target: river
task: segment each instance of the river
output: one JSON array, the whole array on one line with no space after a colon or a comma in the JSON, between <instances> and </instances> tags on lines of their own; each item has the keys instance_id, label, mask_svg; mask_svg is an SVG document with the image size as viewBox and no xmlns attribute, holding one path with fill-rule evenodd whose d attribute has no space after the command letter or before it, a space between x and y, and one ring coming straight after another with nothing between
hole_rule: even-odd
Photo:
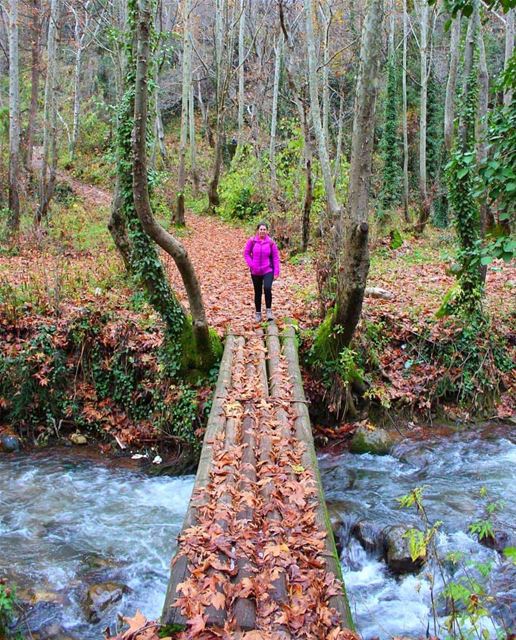
<instances>
[{"instance_id":1,"label":"river","mask_svg":"<svg viewBox=\"0 0 516 640\"><path fill-rule=\"evenodd\" d=\"M98 640L107 626L113 625L118 611L131 615L138 606L150 620L159 616L163 602L171 558L193 485L193 477L173 478L152 478L137 472L83 459L51 454L0 456L0 574L19 584L20 594L31 595L35 603L26 619L19 622L21 631L27 624L33 629L50 629L54 634L59 626L71 637ZM494 568L484 582L488 591L497 593L498 601L492 608L496 618L508 624L516 617L514 600L516 572L498 553L481 545L468 531L469 524L480 517L483 508L479 493L485 486L490 501L505 500L503 509L498 516L508 534L513 535L516 516L514 493L516 474L516 446L506 433L470 430L455 435L399 443L390 456L320 455L321 473L328 503L341 514L343 546L342 561L348 593L359 632L365 640L376 637L386 640L396 635L417 638L433 632L428 574L432 572L431 564L418 574L395 578L377 553L366 552L350 534L353 523L364 518L379 528L396 523L419 524L413 512L399 509L395 498L418 486L424 486L424 500L431 521L442 520L437 542L442 553L457 550L467 553L467 561L492 562ZM92 584L109 582L124 585L124 597L108 608L98 622L87 621L86 592ZM483 622L494 639L497 634L489 619ZM443 623L446 613L441 605L439 622ZM436 579L435 590L443 586Z\"/></svg>"}]
</instances>

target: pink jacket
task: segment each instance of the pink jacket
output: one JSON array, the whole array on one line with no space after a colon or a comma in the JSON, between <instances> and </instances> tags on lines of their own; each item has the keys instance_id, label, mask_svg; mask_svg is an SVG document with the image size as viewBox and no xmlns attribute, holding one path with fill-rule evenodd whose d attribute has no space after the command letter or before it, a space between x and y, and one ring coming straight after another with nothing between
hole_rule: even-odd
<instances>
[{"instance_id":1,"label":"pink jacket","mask_svg":"<svg viewBox=\"0 0 516 640\"><path fill-rule=\"evenodd\" d=\"M257 275L262 276L272 271L277 279L280 273L280 264L278 248L275 243L268 235L262 240L256 235L247 241L244 252L244 257L252 275Z\"/></svg>"}]
</instances>

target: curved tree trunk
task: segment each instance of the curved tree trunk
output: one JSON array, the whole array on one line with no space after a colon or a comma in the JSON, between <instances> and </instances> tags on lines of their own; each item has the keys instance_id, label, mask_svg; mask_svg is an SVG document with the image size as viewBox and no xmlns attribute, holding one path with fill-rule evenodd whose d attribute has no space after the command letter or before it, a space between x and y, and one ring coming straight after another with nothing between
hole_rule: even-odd
<instances>
[{"instance_id":1,"label":"curved tree trunk","mask_svg":"<svg viewBox=\"0 0 516 640\"><path fill-rule=\"evenodd\" d=\"M205 313L200 285L190 259L182 244L169 233L154 219L148 191L148 177L146 147L146 138L148 114L148 74L149 46L151 23L151 14L148 0L140 0L137 27L137 61L135 87L133 148L133 191L135 208L144 230L174 261L181 275L188 297L195 341L199 357L205 362L213 360L213 355L208 325Z\"/></svg>"}]
</instances>

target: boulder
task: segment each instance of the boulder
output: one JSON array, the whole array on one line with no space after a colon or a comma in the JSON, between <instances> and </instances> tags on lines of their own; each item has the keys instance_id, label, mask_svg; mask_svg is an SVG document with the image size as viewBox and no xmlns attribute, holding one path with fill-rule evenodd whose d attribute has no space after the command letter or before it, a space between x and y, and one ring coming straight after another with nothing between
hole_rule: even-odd
<instances>
[{"instance_id":1,"label":"boulder","mask_svg":"<svg viewBox=\"0 0 516 640\"><path fill-rule=\"evenodd\" d=\"M489 535L482 538L478 537L478 541L483 545L487 547L495 550L500 553L502 553L506 547L511 547L515 546L516 542L511 534L506 531L499 529L495 529L493 537Z\"/></svg>"},{"instance_id":2,"label":"boulder","mask_svg":"<svg viewBox=\"0 0 516 640\"><path fill-rule=\"evenodd\" d=\"M70 442L71 440L72 444L79 445L83 445L87 444L87 438L83 435L79 433L72 433L70 437Z\"/></svg>"},{"instance_id":3,"label":"boulder","mask_svg":"<svg viewBox=\"0 0 516 640\"><path fill-rule=\"evenodd\" d=\"M384 548L385 541L384 537L384 533L382 529L374 523L366 520L358 520L353 526L351 532L352 536L358 541L365 550L374 553L381 554Z\"/></svg>"},{"instance_id":4,"label":"boulder","mask_svg":"<svg viewBox=\"0 0 516 640\"><path fill-rule=\"evenodd\" d=\"M105 582L92 585L88 589L83 607L86 617L90 622L95 623L100 621L103 613L112 605L120 601L125 593L129 592L129 588L125 585L114 582Z\"/></svg>"},{"instance_id":5,"label":"boulder","mask_svg":"<svg viewBox=\"0 0 516 640\"><path fill-rule=\"evenodd\" d=\"M13 434L8 433L4 433L0 435L0 452L11 453L19 451L21 448L21 441L19 437Z\"/></svg>"},{"instance_id":6,"label":"boulder","mask_svg":"<svg viewBox=\"0 0 516 640\"><path fill-rule=\"evenodd\" d=\"M409 547L409 543L408 539L405 535L411 527L404 525L394 525L383 530L385 541L384 552L386 562L390 570L397 575L417 572L423 566L425 559L420 557L414 561L411 557Z\"/></svg>"},{"instance_id":7,"label":"boulder","mask_svg":"<svg viewBox=\"0 0 516 640\"><path fill-rule=\"evenodd\" d=\"M338 503L329 503L327 507L336 547L339 558L341 554L345 543L343 539L344 519L338 507Z\"/></svg>"},{"instance_id":8,"label":"boulder","mask_svg":"<svg viewBox=\"0 0 516 640\"><path fill-rule=\"evenodd\" d=\"M371 428L360 426L355 433L350 444L350 452L358 454L369 453L379 455L385 455L389 453L394 443L394 439L390 433L383 429L375 427Z\"/></svg>"}]
</instances>

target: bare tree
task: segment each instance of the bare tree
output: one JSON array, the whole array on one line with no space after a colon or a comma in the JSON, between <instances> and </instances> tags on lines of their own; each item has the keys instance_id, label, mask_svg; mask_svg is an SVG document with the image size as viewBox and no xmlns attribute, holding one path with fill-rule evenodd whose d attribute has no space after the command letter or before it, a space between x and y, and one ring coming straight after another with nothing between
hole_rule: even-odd
<instances>
[{"instance_id":1,"label":"bare tree","mask_svg":"<svg viewBox=\"0 0 516 640\"><path fill-rule=\"evenodd\" d=\"M31 93L29 113L26 132L26 165L28 170L32 171L33 160L34 134L38 110L39 86L41 71L41 32L42 28L41 9L41 0L30 0L29 4L30 14L30 25L29 29L31 45Z\"/></svg>"},{"instance_id":2,"label":"bare tree","mask_svg":"<svg viewBox=\"0 0 516 640\"><path fill-rule=\"evenodd\" d=\"M408 172L409 156L408 133L408 120L407 89L407 68L409 27L408 20L407 0L403 0L403 35L402 90L402 118L403 140L403 202L404 218L406 222L410 222L409 207L409 179Z\"/></svg>"},{"instance_id":3,"label":"bare tree","mask_svg":"<svg viewBox=\"0 0 516 640\"><path fill-rule=\"evenodd\" d=\"M453 140L453 136L455 109L454 110L455 103L456 85L459 55L460 33L460 14L455 17L452 23L450 38L450 56L448 76L446 91L444 117L444 143L448 154L452 148Z\"/></svg>"},{"instance_id":4,"label":"bare tree","mask_svg":"<svg viewBox=\"0 0 516 640\"><path fill-rule=\"evenodd\" d=\"M192 80L192 45L190 25L191 4L191 0L184 0L183 5L183 53L182 57L183 71L182 83L181 124L179 154L179 166L178 177L177 200L174 218L175 223L182 226L185 224L185 204L184 193L186 182L186 160L188 136L189 104Z\"/></svg>"},{"instance_id":5,"label":"bare tree","mask_svg":"<svg viewBox=\"0 0 516 640\"><path fill-rule=\"evenodd\" d=\"M516 9L513 8L509 10L506 16L505 46L505 69L513 54L514 48L515 19ZM504 105L511 105L513 92L511 88L507 88L504 93Z\"/></svg>"},{"instance_id":6,"label":"bare tree","mask_svg":"<svg viewBox=\"0 0 516 640\"><path fill-rule=\"evenodd\" d=\"M55 186L57 159L57 88L57 68L58 54L57 50L58 34L58 25L60 10L60 0L51 0L47 45L47 70L45 86L43 142L43 150L41 164L39 205L36 214L36 222L38 225L47 214Z\"/></svg>"},{"instance_id":7,"label":"bare tree","mask_svg":"<svg viewBox=\"0 0 516 640\"><path fill-rule=\"evenodd\" d=\"M313 28L313 22L314 18L312 4L312 0L304 0L304 4L306 24L307 60L308 64L308 79L310 95L310 108L315 135L317 142L318 151L325 188L326 197L330 215L333 219L338 215L340 208L338 204L334 186L329 157L328 146L328 142L326 138L321 117L317 76L317 58Z\"/></svg>"},{"instance_id":8,"label":"bare tree","mask_svg":"<svg viewBox=\"0 0 516 640\"><path fill-rule=\"evenodd\" d=\"M9 21L9 200L10 222L10 231L14 234L18 233L20 222L19 182L20 164L20 101L19 78L19 41L18 18L18 0L10 0L8 13Z\"/></svg>"}]
</instances>

